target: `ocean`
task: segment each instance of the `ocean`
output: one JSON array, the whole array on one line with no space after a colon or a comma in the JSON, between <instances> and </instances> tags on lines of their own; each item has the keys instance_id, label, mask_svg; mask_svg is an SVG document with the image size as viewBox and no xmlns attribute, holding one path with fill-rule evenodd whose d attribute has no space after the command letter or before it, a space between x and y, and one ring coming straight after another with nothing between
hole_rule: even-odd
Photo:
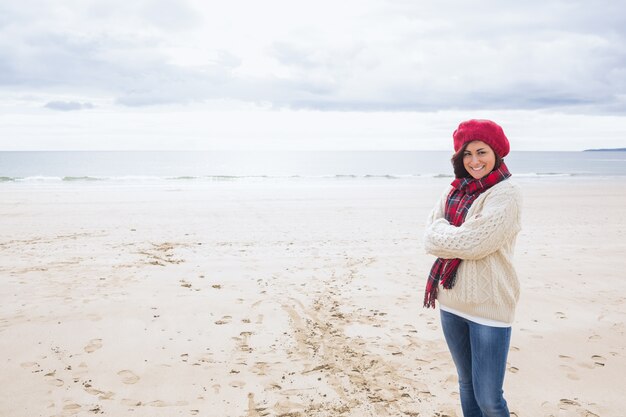
<instances>
[{"instance_id":1,"label":"ocean","mask_svg":"<svg viewBox=\"0 0 626 417\"><path fill-rule=\"evenodd\" d=\"M446 177L452 177L452 169L449 159L452 153L445 151L293 151L271 152L210 151L31 151L27 152L0 152L0 184L57 183L147 182L260 181L280 178L305 180L309 179L350 180L386 179L401 180ZM530 178L563 177L626 177L626 152L613 151L591 152L523 152L511 153L505 160L513 176Z\"/></svg>"}]
</instances>

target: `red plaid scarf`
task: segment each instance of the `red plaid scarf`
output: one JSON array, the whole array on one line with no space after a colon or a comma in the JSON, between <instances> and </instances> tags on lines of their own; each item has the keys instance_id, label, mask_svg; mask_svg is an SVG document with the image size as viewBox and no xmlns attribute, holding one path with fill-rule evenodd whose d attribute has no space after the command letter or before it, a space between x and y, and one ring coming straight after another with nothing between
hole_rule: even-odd
<instances>
[{"instance_id":1,"label":"red plaid scarf","mask_svg":"<svg viewBox=\"0 0 626 417\"><path fill-rule=\"evenodd\" d=\"M481 179L467 178L457 178L451 184L453 188L448 195L445 208L444 217L450 224L459 227L464 221L470 206L479 195L488 189L511 176L511 175L503 161L499 168L493 171ZM457 258L453 259L447 259L437 258L432 267L427 281L424 300L424 307L430 307L435 308L435 299L437 298L439 282L446 289L452 288L455 282L457 270L462 260Z\"/></svg>"}]
</instances>

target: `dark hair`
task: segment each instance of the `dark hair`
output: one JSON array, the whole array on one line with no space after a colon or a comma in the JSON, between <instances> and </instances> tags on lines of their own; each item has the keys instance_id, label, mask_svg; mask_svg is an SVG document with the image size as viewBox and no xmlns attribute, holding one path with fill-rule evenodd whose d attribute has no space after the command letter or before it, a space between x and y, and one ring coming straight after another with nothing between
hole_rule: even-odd
<instances>
[{"instance_id":1,"label":"dark hair","mask_svg":"<svg viewBox=\"0 0 626 417\"><path fill-rule=\"evenodd\" d=\"M470 142L467 142L452 156L451 161L453 166L454 172L456 178L471 178L471 176L465 168L463 160L464 153L466 149ZM492 148L492 152L494 152L495 157L495 161L494 170L499 168L503 161L503 160Z\"/></svg>"}]
</instances>

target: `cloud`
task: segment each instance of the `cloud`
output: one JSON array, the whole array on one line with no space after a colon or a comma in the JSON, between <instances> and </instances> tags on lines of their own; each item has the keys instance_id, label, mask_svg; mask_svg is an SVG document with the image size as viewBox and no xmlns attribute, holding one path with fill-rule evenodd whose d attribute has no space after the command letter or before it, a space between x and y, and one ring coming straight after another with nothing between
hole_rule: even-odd
<instances>
[{"instance_id":1,"label":"cloud","mask_svg":"<svg viewBox=\"0 0 626 417\"><path fill-rule=\"evenodd\" d=\"M83 103L71 101L52 101L47 103L44 107L52 110L65 111L73 111L87 109L93 109L95 106L91 103L85 102Z\"/></svg>"},{"instance_id":2,"label":"cloud","mask_svg":"<svg viewBox=\"0 0 626 417\"><path fill-rule=\"evenodd\" d=\"M323 0L303 10L280 0L270 0L262 7L244 3L226 4L169 0L127 2L119 0L109 2L79 1L58 5L27 0L0 6L0 90L15 92L49 92L51 102L58 101L54 94L91 97L100 96L124 107L230 100L294 109L380 111L429 111L463 109L548 109L572 112L623 113L626 109L626 18L615 1L601 0L590 9L587 2L558 0L507 3L485 0L470 3L459 0L432 2L362 0L337 4ZM282 10L286 15L279 17L271 10ZM250 14L242 14L244 5Z\"/></svg>"}]
</instances>

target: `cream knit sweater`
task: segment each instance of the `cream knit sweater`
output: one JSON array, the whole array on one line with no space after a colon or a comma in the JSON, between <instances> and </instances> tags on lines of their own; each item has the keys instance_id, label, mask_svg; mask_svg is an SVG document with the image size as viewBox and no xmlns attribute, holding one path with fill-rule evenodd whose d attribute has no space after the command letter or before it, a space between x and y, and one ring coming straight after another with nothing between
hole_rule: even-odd
<instances>
[{"instance_id":1,"label":"cream knit sweater","mask_svg":"<svg viewBox=\"0 0 626 417\"><path fill-rule=\"evenodd\" d=\"M440 286L438 297L440 304L469 315L507 323L512 323L519 294L519 282L512 262L516 237L521 228L521 195L519 189L508 179L497 184L481 194L471 205L464 222L459 228L451 225L444 219L444 210L447 197L451 188L446 191L428 218L424 238L425 249L427 253L446 259L459 258L463 260L458 269L455 283L452 289L447 290Z\"/></svg>"}]
</instances>

